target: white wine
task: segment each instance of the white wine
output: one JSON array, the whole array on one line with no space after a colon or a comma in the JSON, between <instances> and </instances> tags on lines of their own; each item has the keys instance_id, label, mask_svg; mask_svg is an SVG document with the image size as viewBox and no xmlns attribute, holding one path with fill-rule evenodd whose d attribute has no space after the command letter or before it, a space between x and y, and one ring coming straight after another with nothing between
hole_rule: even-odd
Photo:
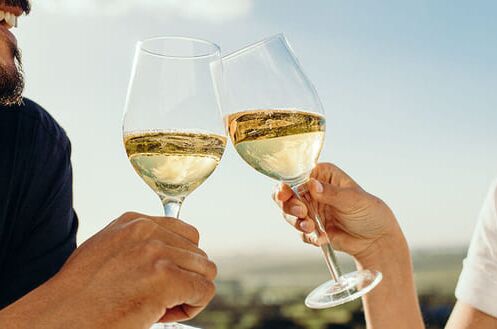
<instances>
[{"instance_id":1,"label":"white wine","mask_svg":"<svg viewBox=\"0 0 497 329\"><path fill-rule=\"evenodd\" d=\"M125 134L124 141L127 154L135 170L140 176L162 199L171 198L182 199L192 192L210 176L219 163L226 145L226 137L214 134L173 131L150 131Z\"/></svg>"},{"instance_id":2,"label":"white wine","mask_svg":"<svg viewBox=\"0 0 497 329\"><path fill-rule=\"evenodd\" d=\"M231 139L238 153L248 164L260 172L277 180L291 183L295 183L307 177L317 162L324 141L325 131L325 118L318 114L292 109L278 110L265 109L261 110L253 110L240 112L229 115L226 122Z\"/></svg>"}]
</instances>

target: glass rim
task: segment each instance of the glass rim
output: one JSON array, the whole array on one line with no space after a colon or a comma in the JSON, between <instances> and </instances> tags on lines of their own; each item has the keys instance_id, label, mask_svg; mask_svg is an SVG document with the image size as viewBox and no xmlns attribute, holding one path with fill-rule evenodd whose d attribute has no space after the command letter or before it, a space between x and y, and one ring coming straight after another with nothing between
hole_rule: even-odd
<instances>
[{"instance_id":1,"label":"glass rim","mask_svg":"<svg viewBox=\"0 0 497 329\"><path fill-rule=\"evenodd\" d=\"M203 39L191 37L179 36L159 36L157 37L152 37L141 40L137 42L137 48L141 51L147 54L163 58L176 59L199 59L211 57L215 56L220 57L221 50L218 45L210 41ZM159 41L168 41L166 40L175 41L189 41L195 43L202 44L210 46L212 51L206 52L201 53L197 55L175 55L153 51L144 47L145 44L150 42Z\"/></svg>"},{"instance_id":2,"label":"glass rim","mask_svg":"<svg viewBox=\"0 0 497 329\"><path fill-rule=\"evenodd\" d=\"M253 49L264 45L273 41L276 39L282 40L288 47L288 43L284 33L279 33L265 38L261 40L257 41L246 46L241 49L236 50L222 57L222 60L229 60Z\"/></svg>"}]
</instances>

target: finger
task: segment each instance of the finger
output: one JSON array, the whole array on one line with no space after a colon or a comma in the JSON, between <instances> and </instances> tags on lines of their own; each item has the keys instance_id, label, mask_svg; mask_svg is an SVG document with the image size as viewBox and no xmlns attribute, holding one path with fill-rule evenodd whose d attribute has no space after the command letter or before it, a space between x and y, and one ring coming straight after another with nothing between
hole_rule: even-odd
<instances>
[{"instance_id":1,"label":"finger","mask_svg":"<svg viewBox=\"0 0 497 329\"><path fill-rule=\"evenodd\" d=\"M347 242L349 237L345 232L340 229L336 227L332 226L327 229L327 234L328 240L324 241L312 233L308 234L302 233L302 238L303 242L319 247L321 243L329 241L333 249L339 251L346 251L345 247L347 246Z\"/></svg>"},{"instance_id":2,"label":"finger","mask_svg":"<svg viewBox=\"0 0 497 329\"><path fill-rule=\"evenodd\" d=\"M182 305L171 308L172 309L167 309L164 315L158 322L161 323L172 323L184 321L190 319L189 315L185 311L183 308L183 304Z\"/></svg>"},{"instance_id":3,"label":"finger","mask_svg":"<svg viewBox=\"0 0 497 329\"><path fill-rule=\"evenodd\" d=\"M281 186L281 184L276 184L278 185L275 185L271 194L271 198L274 199L272 200L278 204L280 203L280 202L277 197L278 194L280 190Z\"/></svg>"},{"instance_id":4,"label":"finger","mask_svg":"<svg viewBox=\"0 0 497 329\"><path fill-rule=\"evenodd\" d=\"M287 201L287 200L291 198L294 194L290 187L286 184L282 183L275 187L275 189L273 193L273 200L278 203Z\"/></svg>"},{"instance_id":5,"label":"finger","mask_svg":"<svg viewBox=\"0 0 497 329\"><path fill-rule=\"evenodd\" d=\"M315 179L311 179L307 185L309 191L313 199L318 202L324 204L332 206L338 210L343 209L349 208L355 204L360 201L361 195L360 190L353 188L341 188L334 185L321 182Z\"/></svg>"},{"instance_id":6,"label":"finger","mask_svg":"<svg viewBox=\"0 0 497 329\"><path fill-rule=\"evenodd\" d=\"M315 230L315 226L313 221L308 216L304 219L299 218L285 213L283 213L283 216L288 223L296 229L301 232L306 233L310 233L314 231Z\"/></svg>"},{"instance_id":7,"label":"finger","mask_svg":"<svg viewBox=\"0 0 497 329\"><path fill-rule=\"evenodd\" d=\"M164 245L163 251L161 256L175 263L179 267L184 270L196 273L204 276L210 280L214 280L217 275L217 268L215 264L206 257L202 255L181 249L171 246Z\"/></svg>"},{"instance_id":8,"label":"finger","mask_svg":"<svg viewBox=\"0 0 497 329\"><path fill-rule=\"evenodd\" d=\"M343 242L347 238L347 234L345 233L340 229L336 227L333 226L327 229L329 239L333 248L334 249L338 251L344 251L344 246L346 246L347 245Z\"/></svg>"},{"instance_id":9,"label":"finger","mask_svg":"<svg viewBox=\"0 0 497 329\"><path fill-rule=\"evenodd\" d=\"M311 233L315 231L315 225L313 220L308 217L304 218L306 219L299 219L298 224L297 222L298 228L296 229L298 229L304 233Z\"/></svg>"},{"instance_id":10,"label":"finger","mask_svg":"<svg viewBox=\"0 0 497 329\"><path fill-rule=\"evenodd\" d=\"M165 308L170 310L181 305L185 317L180 320L185 320L191 318L200 312L209 302L213 297L215 293L215 286L212 281L201 275L188 271L182 269L170 262L165 261L163 262L158 262L158 266L164 266L163 270L165 275L174 279L174 285L171 285L171 281L167 282L168 286L158 293L162 293L164 300L170 300L168 304ZM173 316L178 316L179 311L173 312ZM166 313L164 319L169 320L167 312Z\"/></svg>"},{"instance_id":11,"label":"finger","mask_svg":"<svg viewBox=\"0 0 497 329\"><path fill-rule=\"evenodd\" d=\"M198 245L199 241L199 233L197 229L193 226L178 219L169 217L153 216L148 215L135 212L127 212L120 217L116 222L125 224L133 221L139 218L144 218L148 219L152 221L158 225L183 237Z\"/></svg>"},{"instance_id":12,"label":"finger","mask_svg":"<svg viewBox=\"0 0 497 329\"><path fill-rule=\"evenodd\" d=\"M198 245L200 238L200 234L196 228L190 224L186 223L179 219L170 217L162 217L156 216L140 215L141 218L148 218L158 225L165 229L173 232L185 238Z\"/></svg>"},{"instance_id":13,"label":"finger","mask_svg":"<svg viewBox=\"0 0 497 329\"><path fill-rule=\"evenodd\" d=\"M337 166L333 164L329 163L318 163L311 173L311 177L316 179L322 182L327 182L338 187L342 187L343 188L347 187L352 188L356 188L360 187L347 173Z\"/></svg>"},{"instance_id":14,"label":"finger","mask_svg":"<svg viewBox=\"0 0 497 329\"><path fill-rule=\"evenodd\" d=\"M283 211L282 215L287 222L292 226L293 226L297 228L298 217L293 216L285 213Z\"/></svg>"},{"instance_id":15,"label":"finger","mask_svg":"<svg viewBox=\"0 0 497 329\"><path fill-rule=\"evenodd\" d=\"M187 305L181 305L175 307L171 309L166 310L165 315L157 322L164 323L169 323L186 321L191 319L201 312L206 308L204 307L194 307Z\"/></svg>"},{"instance_id":16,"label":"finger","mask_svg":"<svg viewBox=\"0 0 497 329\"><path fill-rule=\"evenodd\" d=\"M207 254L203 250L199 248L197 244L186 238L182 235L176 233L163 228L159 226L159 228L150 238L156 238L160 240L167 245L175 248L180 249L200 255L207 258Z\"/></svg>"},{"instance_id":17,"label":"finger","mask_svg":"<svg viewBox=\"0 0 497 329\"><path fill-rule=\"evenodd\" d=\"M307 215L307 208L305 204L296 197L292 197L292 198L285 202L283 204L282 210L286 213L290 215L295 216L299 218L305 218Z\"/></svg>"},{"instance_id":18,"label":"finger","mask_svg":"<svg viewBox=\"0 0 497 329\"><path fill-rule=\"evenodd\" d=\"M197 244L186 238L182 235L170 230L166 227L160 225L155 221L149 218L137 218L123 225L121 229L126 239L133 243L137 241L144 241L157 240L167 245L186 250L205 256L207 256L205 252L198 248Z\"/></svg>"},{"instance_id":19,"label":"finger","mask_svg":"<svg viewBox=\"0 0 497 329\"><path fill-rule=\"evenodd\" d=\"M302 240L304 243L316 246L319 246L317 242L317 240L314 235L307 233L301 233L301 236Z\"/></svg>"},{"instance_id":20,"label":"finger","mask_svg":"<svg viewBox=\"0 0 497 329\"><path fill-rule=\"evenodd\" d=\"M198 230L193 226L187 223L186 223L179 219L167 217L150 217L155 223L163 228L173 232L187 239L193 243L197 245L199 244L200 234Z\"/></svg>"}]
</instances>

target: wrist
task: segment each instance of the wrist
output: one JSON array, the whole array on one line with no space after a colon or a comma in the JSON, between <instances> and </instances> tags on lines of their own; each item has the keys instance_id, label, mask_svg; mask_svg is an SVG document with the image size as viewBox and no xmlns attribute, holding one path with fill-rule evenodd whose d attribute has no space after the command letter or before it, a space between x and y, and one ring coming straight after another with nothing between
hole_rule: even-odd
<instances>
[{"instance_id":1,"label":"wrist","mask_svg":"<svg viewBox=\"0 0 497 329\"><path fill-rule=\"evenodd\" d=\"M389 328L402 329L424 328L423 322L419 307L414 280L412 262L407 242L398 226L397 231L376 240L372 246L368 248L368 252L356 257L356 263L359 270L364 269L375 270L383 273L383 280L376 288L363 297L363 302L366 320L368 329L385 329ZM386 310L385 305L390 305Z\"/></svg>"},{"instance_id":2,"label":"wrist","mask_svg":"<svg viewBox=\"0 0 497 329\"><path fill-rule=\"evenodd\" d=\"M364 268L376 270L383 272L387 272L394 268L400 269L402 267L407 267L408 271L412 269L411 259L408 244L399 226L396 224L390 231L377 239L363 252L355 255L355 260L357 265L360 269Z\"/></svg>"},{"instance_id":3,"label":"wrist","mask_svg":"<svg viewBox=\"0 0 497 329\"><path fill-rule=\"evenodd\" d=\"M62 293L65 292L51 279L12 304L1 310L0 311L0 328L11 329L24 329L33 328L33 324L37 328L64 328L64 318L65 314L61 310L70 295Z\"/></svg>"},{"instance_id":4,"label":"wrist","mask_svg":"<svg viewBox=\"0 0 497 329\"><path fill-rule=\"evenodd\" d=\"M0 328L5 329L25 329L32 328L35 320L39 321L41 317L39 316L41 312L40 307L40 303L37 302L36 298L32 298L33 291L20 299L0 310Z\"/></svg>"}]
</instances>

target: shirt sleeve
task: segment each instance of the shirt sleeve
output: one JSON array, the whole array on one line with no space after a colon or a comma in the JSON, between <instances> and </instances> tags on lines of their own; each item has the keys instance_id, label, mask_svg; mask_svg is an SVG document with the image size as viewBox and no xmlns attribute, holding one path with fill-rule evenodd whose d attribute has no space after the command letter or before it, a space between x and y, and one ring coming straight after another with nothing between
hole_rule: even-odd
<instances>
[{"instance_id":1,"label":"shirt sleeve","mask_svg":"<svg viewBox=\"0 0 497 329\"><path fill-rule=\"evenodd\" d=\"M455 294L458 299L493 317L497 317L497 180L492 186L485 201L480 213L479 220L472 238L467 257L463 263L463 268L457 285Z\"/></svg>"},{"instance_id":2,"label":"shirt sleeve","mask_svg":"<svg viewBox=\"0 0 497 329\"><path fill-rule=\"evenodd\" d=\"M0 192L0 309L20 298L48 280L59 270L76 247L76 237L78 221L73 208L71 152L71 145L64 131L43 109L30 101L24 107L14 110L6 110L2 112L0 151L2 155L0 162L1 177Z\"/></svg>"}]
</instances>

